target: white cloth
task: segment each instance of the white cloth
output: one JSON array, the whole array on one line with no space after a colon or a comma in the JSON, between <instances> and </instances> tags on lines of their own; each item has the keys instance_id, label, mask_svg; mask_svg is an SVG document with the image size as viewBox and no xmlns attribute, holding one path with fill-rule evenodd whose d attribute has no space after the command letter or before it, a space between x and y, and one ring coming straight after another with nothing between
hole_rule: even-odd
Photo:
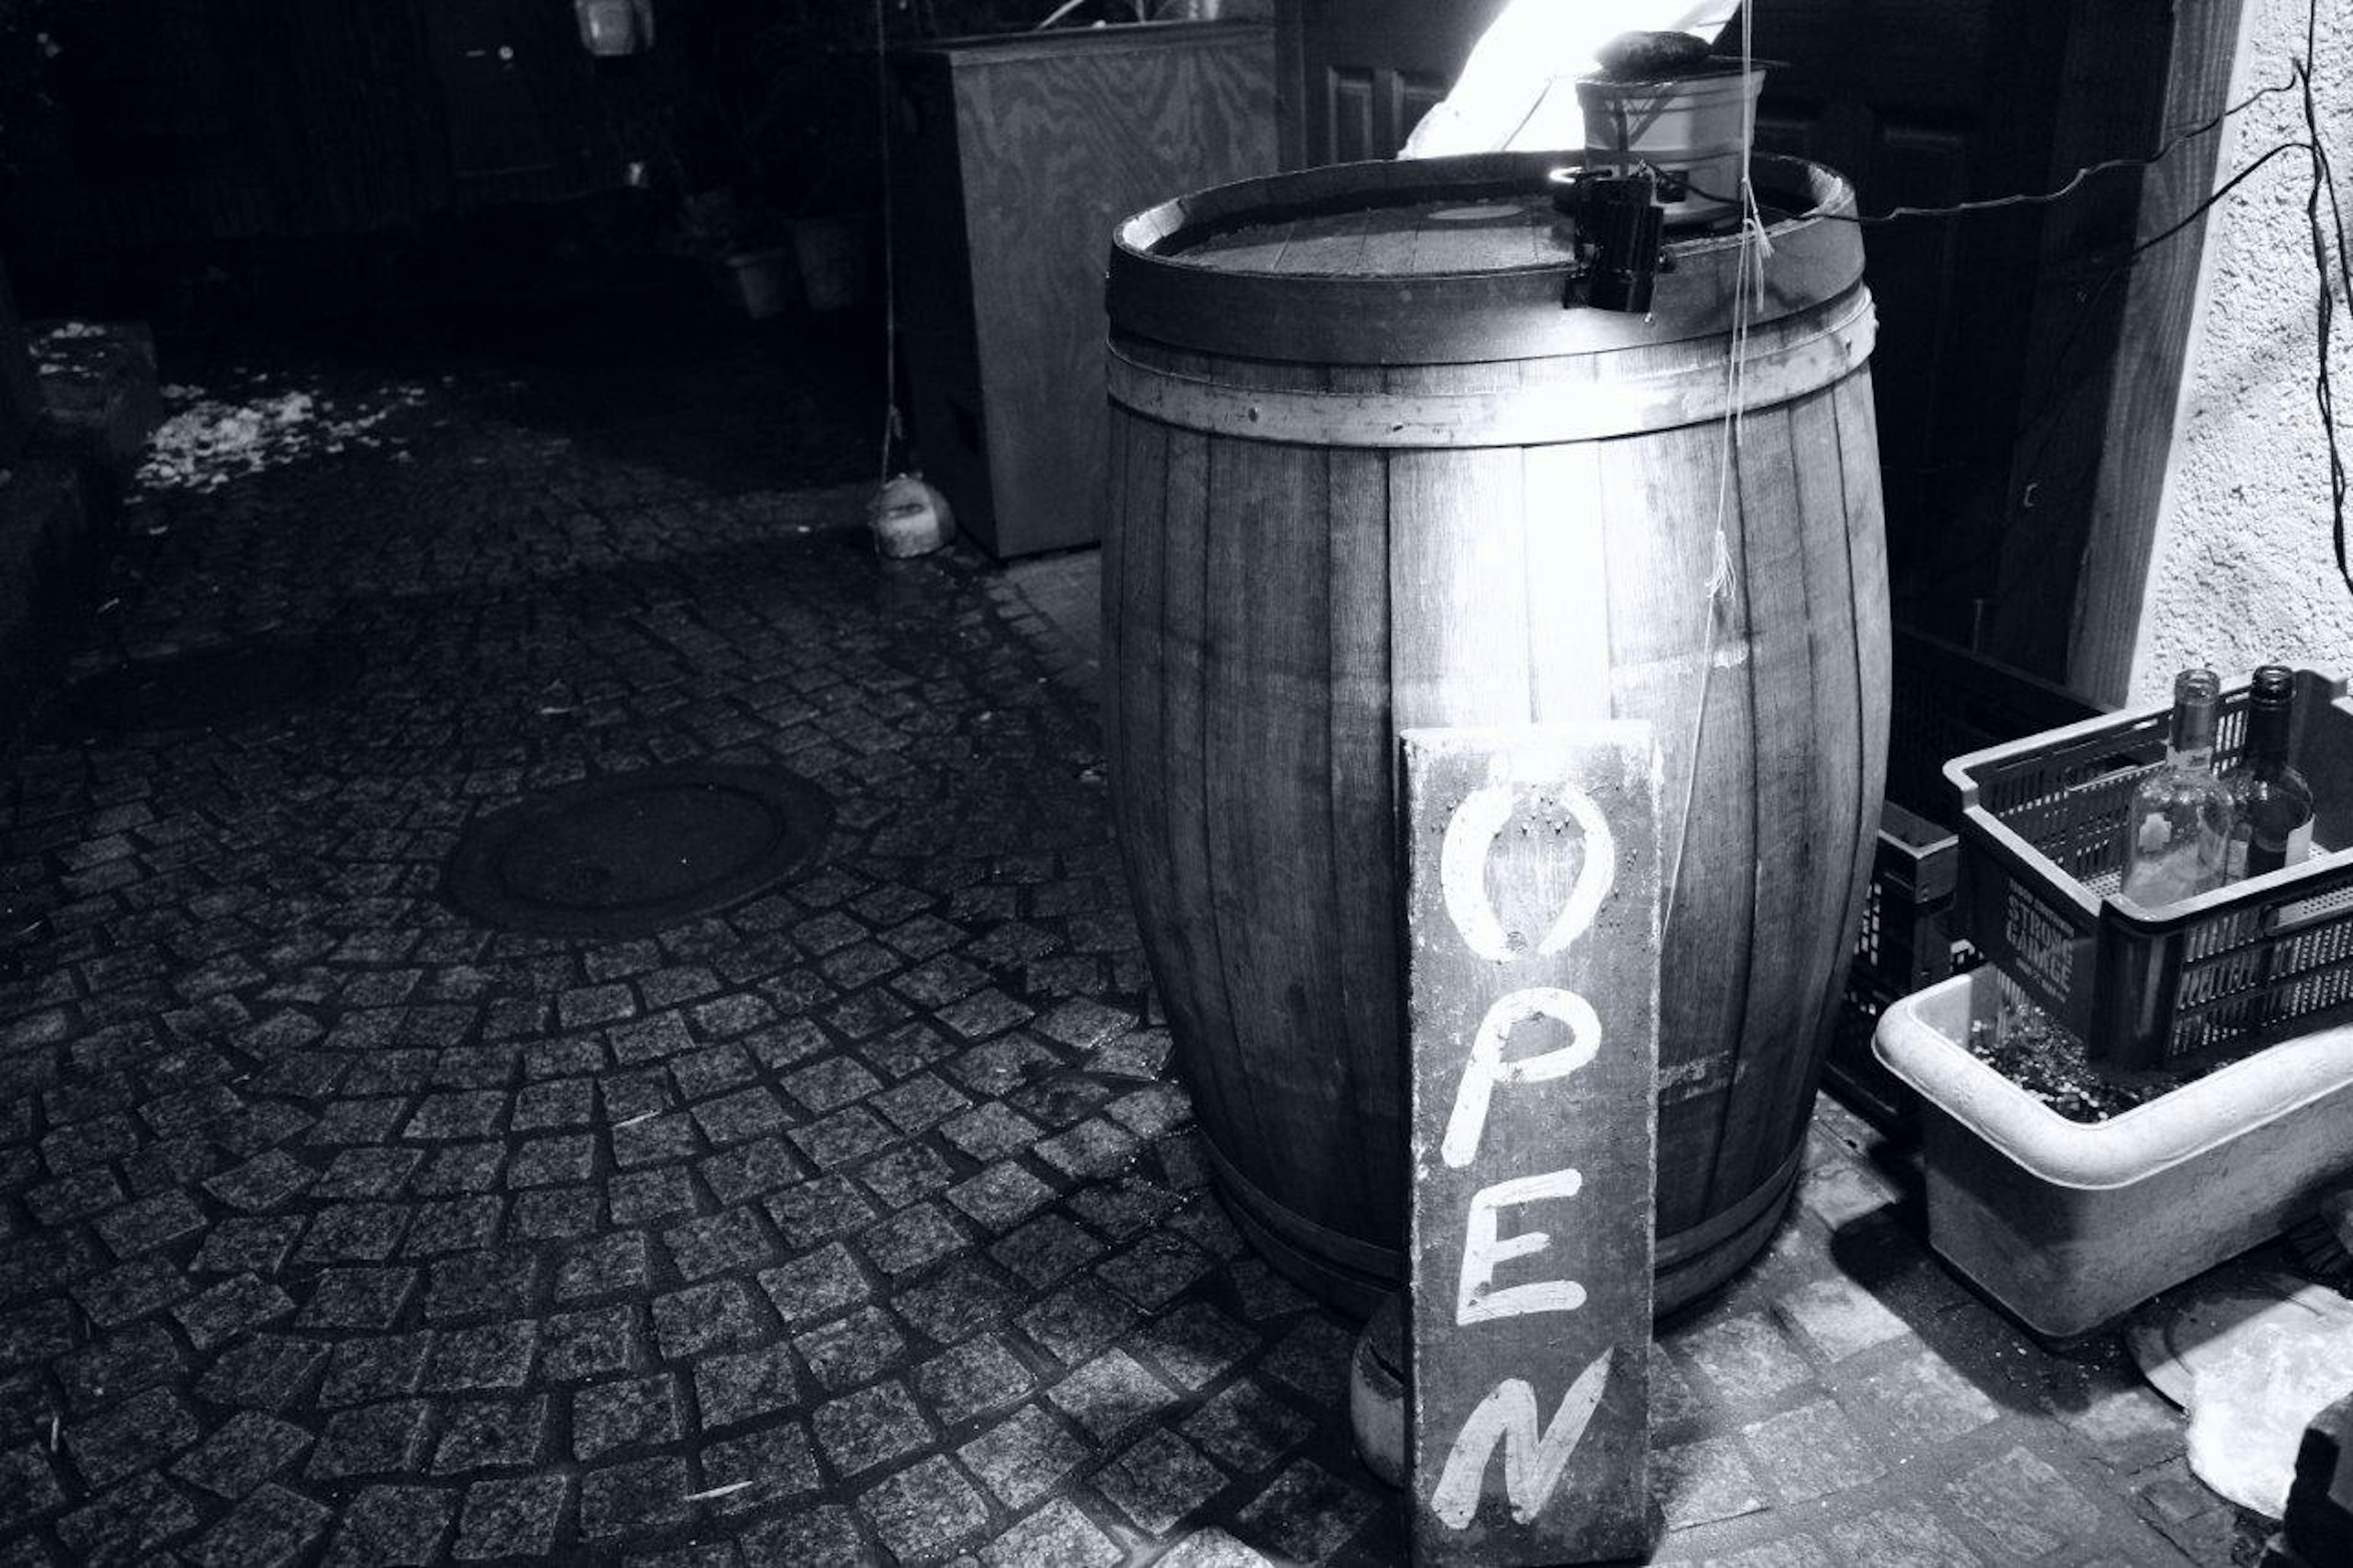
<instances>
[{"instance_id":1,"label":"white cloth","mask_svg":"<svg viewBox=\"0 0 2353 1568\"><path fill-rule=\"evenodd\" d=\"M2233 1339L2220 1355L2196 1367L2186 1441L2187 1458L2193 1473L2222 1497L2276 1521L2284 1516L2304 1430L2319 1412L2353 1391L2353 1322L2338 1318L2263 1321Z\"/></svg>"},{"instance_id":2,"label":"white cloth","mask_svg":"<svg viewBox=\"0 0 2353 1568\"><path fill-rule=\"evenodd\" d=\"M1418 123L1398 156L1411 158L1497 150L1573 150L1585 146L1582 118L1574 87L1575 79L1597 70L1599 49L1611 39L1630 31L1684 31L1712 44L1737 10L1737 0L1514 0L1477 43L1452 90Z\"/></svg>"}]
</instances>

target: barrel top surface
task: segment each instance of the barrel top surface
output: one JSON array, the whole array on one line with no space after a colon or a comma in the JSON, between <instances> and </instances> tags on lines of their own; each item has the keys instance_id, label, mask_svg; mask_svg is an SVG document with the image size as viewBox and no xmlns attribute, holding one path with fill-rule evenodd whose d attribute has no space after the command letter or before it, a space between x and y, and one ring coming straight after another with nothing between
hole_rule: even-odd
<instances>
[{"instance_id":1,"label":"barrel top surface","mask_svg":"<svg viewBox=\"0 0 2353 1568\"><path fill-rule=\"evenodd\" d=\"M1114 236L1106 298L1113 331L1207 353L1331 363L1394 364L1536 357L1715 336L1730 329L1740 283L1742 238L1732 223L1670 235L1651 311L1634 316L1580 304L1573 233L1553 206L1556 174L1580 162L1580 153L1486 154L1328 166L1216 187L1169 201L1127 219ZM1850 184L1832 171L1799 160L1757 156L1752 170L1769 238L1760 322L1811 309L1858 285L1863 251Z\"/></svg>"},{"instance_id":2,"label":"barrel top surface","mask_svg":"<svg viewBox=\"0 0 2353 1568\"><path fill-rule=\"evenodd\" d=\"M1158 48L1197 48L1272 37L1272 24L1239 17L1199 22L1147 22L1018 33L957 36L894 46L889 58L902 67L943 62L955 68L986 68L1092 53L1113 53Z\"/></svg>"},{"instance_id":3,"label":"barrel top surface","mask_svg":"<svg viewBox=\"0 0 2353 1568\"><path fill-rule=\"evenodd\" d=\"M1219 270L1314 276L1382 276L1447 275L1565 263L1569 258L1570 236L1546 193L1505 193L1482 198L1444 198L1294 215L1286 213L1219 229L1177 250L1187 261Z\"/></svg>"}]
</instances>

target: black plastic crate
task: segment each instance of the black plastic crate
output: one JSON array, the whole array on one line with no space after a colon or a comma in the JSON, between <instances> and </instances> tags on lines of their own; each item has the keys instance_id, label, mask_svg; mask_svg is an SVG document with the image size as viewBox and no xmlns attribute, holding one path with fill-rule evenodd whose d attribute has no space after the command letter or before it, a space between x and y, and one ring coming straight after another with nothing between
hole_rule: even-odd
<instances>
[{"instance_id":1,"label":"black plastic crate","mask_svg":"<svg viewBox=\"0 0 2353 1568\"><path fill-rule=\"evenodd\" d=\"M1885 1129L1909 1115L1913 1094L1878 1062L1870 1045L1879 1017L1891 1004L1976 963L1974 952L1954 938L1953 913L1959 847L1957 834L1890 801L1884 805L1859 933L1825 1069L1833 1091L1857 1111Z\"/></svg>"},{"instance_id":2,"label":"black plastic crate","mask_svg":"<svg viewBox=\"0 0 2353 1568\"><path fill-rule=\"evenodd\" d=\"M1961 798L1960 929L2024 994L2105 1061L2151 1068L2298 1033L2353 1012L2353 710L2344 679L2300 669L2290 751L2317 795L2312 858L2154 911L2118 898L2126 812L2134 786L2163 762L2170 706L2147 708L2073 725L1956 759L1947 770ZM2225 772L2238 762L2244 741L2248 680L2223 689L2215 765Z\"/></svg>"},{"instance_id":3,"label":"black plastic crate","mask_svg":"<svg viewBox=\"0 0 2353 1568\"><path fill-rule=\"evenodd\" d=\"M1937 638L1898 626L1892 643L1892 717L1885 795L1887 799L1934 823L1957 826L1960 808L1945 770L1950 759L2099 716L2102 710L2061 687Z\"/></svg>"},{"instance_id":4,"label":"black plastic crate","mask_svg":"<svg viewBox=\"0 0 2353 1568\"><path fill-rule=\"evenodd\" d=\"M1961 931L1956 901L1960 847L1956 826L1961 812L1944 764L1955 756L2098 715L2099 710L2059 687L1938 639L1898 626L1893 643L1891 733L1885 804L1859 934L1824 1072L1832 1092L1883 1130L1895 1131L1910 1116L1915 1096L1876 1061L1871 1040L1880 1016L1892 1002L1982 962Z\"/></svg>"}]
</instances>

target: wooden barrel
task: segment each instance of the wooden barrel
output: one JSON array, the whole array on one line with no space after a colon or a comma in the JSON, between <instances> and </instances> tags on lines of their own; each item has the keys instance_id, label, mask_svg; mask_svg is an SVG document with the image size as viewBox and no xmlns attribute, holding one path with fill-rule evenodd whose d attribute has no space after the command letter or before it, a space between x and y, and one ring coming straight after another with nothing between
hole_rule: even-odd
<instances>
[{"instance_id":1,"label":"wooden barrel","mask_svg":"<svg viewBox=\"0 0 2353 1568\"><path fill-rule=\"evenodd\" d=\"M1563 304L1577 289L1546 184L1558 155L1503 154L1321 169L1219 188L1150 209L1120 227L1109 273L1112 475L1104 583L1108 731L1117 834L1151 962L1220 1187L1262 1251L1326 1300L1362 1310L1401 1277L1406 1159L1394 737L1407 726L1638 718L1653 723L1664 754L1669 902L1662 977L1657 1254L1662 1310L1725 1279L1766 1242L1792 1193L1832 1011L1854 938L1881 797L1887 721L1888 605L1868 355L1874 328L1849 184L1817 165L1759 159L1757 184L1780 211L1741 364L1737 448L1729 429L1736 240L1675 241L1648 317Z\"/></svg>"}]
</instances>

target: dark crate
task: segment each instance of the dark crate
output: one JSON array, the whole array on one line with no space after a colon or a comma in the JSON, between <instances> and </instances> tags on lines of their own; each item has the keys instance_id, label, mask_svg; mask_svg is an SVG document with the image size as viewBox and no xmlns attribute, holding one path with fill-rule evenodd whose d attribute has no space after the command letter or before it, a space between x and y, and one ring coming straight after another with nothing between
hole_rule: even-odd
<instances>
[{"instance_id":1,"label":"dark crate","mask_svg":"<svg viewBox=\"0 0 2353 1568\"><path fill-rule=\"evenodd\" d=\"M2353 802L2339 782L2353 775L2353 707L2344 679L2298 670L2291 752L2317 794L2312 858L2154 911L2114 896L2121 873L2123 822L2133 787L2163 761L2170 708L2155 706L2076 724L1957 759L1946 770L1961 796L1961 930L2053 1020L2084 1039L2094 1057L2126 1067L2156 1067L2298 1033L2353 1011ZM2248 681L2224 688L2215 763L2221 772L2236 764L2244 741Z\"/></svg>"},{"instance_id":2,"label":"dark crate","mask_svg":"<svg viewBox=\"0 0 2353 1568\"><path fill-rule=\"evenodd\" d=\"M1885 795L1889 800L1930 821L1955 826L1960 809L1944 769L1949 759L2098 716L2102 710L2063 688L1955 645L1901 626L1895 628L1892 649L1892 719Z\"/></svg>"},{"instance_id":3,"label":"dark crate","mask_svg":"<svg viewBox=\"0 0 2353 1568\"><path fill-rule=\"evenodd\" d=\"M1952 919L1959 847L1956 833L1891 801L1884 804L1859 934L1824 1069L1832 1090L1852 1108L1885 1130L1908 1118L1915 1096L1877 1061L1871 1046L1878 1018L1891 1004L1978 962L1972 949L1955 940Z\"/></svg>"},{"instance_id":4,"label":"dark crate","mask_svg":"<svg viewBox=\"0 0 2353 1568\"><path fill-rule=\"evenodd\" d=\"M2061 688L1938 639L1898 626L1893 644L1893 708L1885 805L1860 933L1827 1057L1826 1078L1833 1094L1883 1130L1894 1131L1910 1117L1915 1096L1880 1065L1871 1048L1879 1016L1892 1002L1983 961L1960 931L1957 911L1959 804L1943 769L1949 758L2096 715L2099 710Z\"/></svg>"}]
</instances>

